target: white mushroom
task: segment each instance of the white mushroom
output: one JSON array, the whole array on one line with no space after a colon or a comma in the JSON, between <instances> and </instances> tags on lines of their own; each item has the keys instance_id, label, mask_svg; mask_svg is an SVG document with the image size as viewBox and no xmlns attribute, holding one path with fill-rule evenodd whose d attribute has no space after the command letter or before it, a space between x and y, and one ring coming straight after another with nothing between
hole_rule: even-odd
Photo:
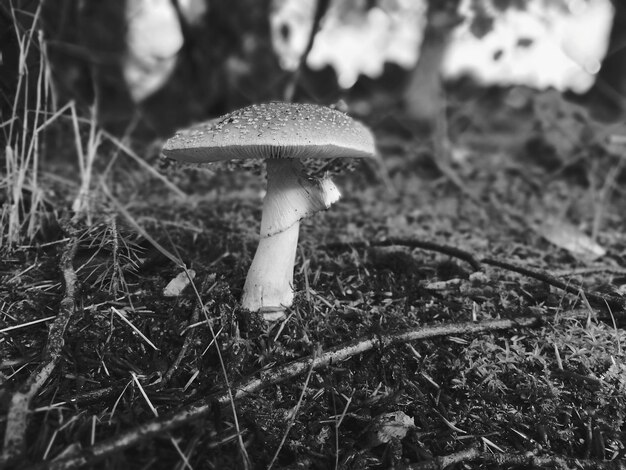
<instances>
[{"instance_id":1,"label":"white mushroom","mask_svg":"<svg viewBox=\"0 0 626 470\"><path fill-rule=\"evenodd\" d=\"M370 158L376 155L374 137L369 129L340 111L319 105L275 102L250 106L233 112L208 123L179 133L166 142L163 150L164 156L184 162L197 163L247 159L265 159L267 167L267 192L264 200L259 243L243 289L242 307L251 311L259 311L269 320L280 318L293 301L293 274L300 220L329 207L341 197L339 191L329 178L314 178L307 175L300 159Z\"/></svg>"}]
</instances>

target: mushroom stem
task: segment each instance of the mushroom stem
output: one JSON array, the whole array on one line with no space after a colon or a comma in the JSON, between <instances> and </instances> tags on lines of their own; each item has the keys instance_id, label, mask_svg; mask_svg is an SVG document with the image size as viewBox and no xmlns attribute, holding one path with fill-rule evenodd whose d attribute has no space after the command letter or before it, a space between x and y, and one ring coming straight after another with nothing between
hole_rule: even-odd
<instances>
[{"instance_id":1,"label":"mushroom stem","mask_svg":"<svg viewBox=\"0 0 626 470\"><path fill-rule=\"evenodd\" d=\"M262 311L266 319L278 319L284 314L284 309L293 303L293 273L298 239L300 220L328 207L340 197L339 191L329 178L320 180L308 177L303 173L301 163L293 159L267 159L267 192L264 200L259 244L247 276L243 291L242 308L252 311Z\"/></svg>"},{"instance_id":2,"label":"mushroom stem","mask_svg":"<svg viewBox=\"0 0 626 470\"><path fill-rule=\"evenodd\" d=\"M293 274L299 231L299 221L285 230L273 235L261 238L246 279L242 301L242 308L252 311L261 311L267 319L274 314L279 318L283 316L284 308L291 305L294 297L293 288Z\"/></svg>"}]
</instances>

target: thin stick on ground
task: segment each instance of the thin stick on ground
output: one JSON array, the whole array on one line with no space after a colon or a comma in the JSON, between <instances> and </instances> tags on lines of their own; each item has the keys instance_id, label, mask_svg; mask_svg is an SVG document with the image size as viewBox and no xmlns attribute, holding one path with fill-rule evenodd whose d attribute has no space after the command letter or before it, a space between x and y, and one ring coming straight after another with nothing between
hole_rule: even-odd
<instances>
[{"instance_id":1,"label":"thin stick on ground","mask_svg":"<svg viewBox=\"0 0 626 470\"><path fill-rule=\"evenodd\" d=\"M405 466L406 470L442 470L452 465L470 462L477 462L484 465L496 465L500 468L507 467L551 468L559 470L579 469L584 470L626 470L626 461L622 460L592 460L571 458L555 455L539 456L532 453L516 454L494 454L490 452L483 452L476 448L470 448L445 456L437 457L432 460Z\"/></svg>"},{"instance_id":2,"label":"thin stick on ground","mask_svg":"<svg viewBox=\"0 0 626 470\"><path fill-rule=\"evenodd\" d=\"M303 402L305 395L313 370L313 360L311 366L307 375L300 395L297 403L294 409L291 414L291 417L288 423L280 443L275 452L273 457L268 466L268 470L272 470L271 469L277 460L282 449L285 443L289 433L296 421L298 412Z\"/></svg>"},{"instance_id":3,"label":"thin stick on ground","mask_svg":"<svg viewBox=\"0 0 626 470\"><path fill-rule=\"evenodd\" d=\"M65 458L34 467L34 469L65 470L88 465L135 445L142 441L189 423L211 413L215 406L224 406L236 399L240 399L268 387L292 379L309 371L318 369L344 361L354 356L371 350L409 342L455 335L474 334L520 328L537 327L542 323L541 319L534 317L522 317L512 320L492 320L479 323L470 322L426 327L420 326L411 329L385 335L371 335L332 348L313 357L308 356L271 369L259 372L255 377L234 385L231 389L223 390L184 408L168 418L154 420L117 435L82 451L69 454Z\"/></svg>"},{"instance_id":4,"label":"thin stick on ground","mask_svg":"<svg viewBox=\"0 0 626 470\"><path fill-rule=\"evenodd\" d=\"M188 269L184 266L180 254L176 248L168 233L168 239L172 246L181 265L182 265L198 303L198 307L202 312L204 316L212 338L211 344L215 343L215 350L218 357L226 388L227 400L231 407L232 415L235 429L237 433L237 440L242 460L243 469L247 470L252 466L243 440L243 434L239 425L239 421L232 391L231 384L227 371L225 362L218 341L219 330L216 335L205 305L194 281L194 279L190 274ZM207 291L209 292L214 288L215 284Z\"/></svg>"},{"instance_id":5,"label":"thin stick on ground","mask_svg":"<svg viewBox=\"0 0 626 470\"><path fill-rule=\"evenodd\" d=\"M120 213L131 226L156 249L163 255L171 261L178 267L184 268L184 265L179 257L177 257L165 248L150 235L137 221L122 205L112 194L103 180L100 185L100 186L104 193L109 199L114 206L118 213Z\"/></svg>"},{"instance_id":6,"label":"thin stick on ground","mask_svg":"<svg viewBox=\"0 0 626 470\"><path fill-rule=\"evenodd\" d=\"M217 335L214 330L207 311L197 288L186 268L184 268L189 278L191 286L198 302L198 307L202 310L211 334L212 340L215 344L215 350L217 354L225 383L226 391L223 397L222 405L229 404L231 408L235 429L237 432L237 439L242 459L243 469L247 470L252 466L243 440L243 435L240 428L235 401L235 397L227 371L225 362L218 342Z\"/></svg>"},{"instance_id":7,"label":"thin stick on ground","mask_svg":"<svg viewBox=\"0 0 626 470\"><path fill-rule=\"evenodd\" d=\"M188 329L189 325L186 329L184 342L176 358L164 376L163 381L163 386L168 384L185 356L195 337L195 328ZM194 284L194 293L198 302L198 306L194 308L189 323L190 326L198 323L201 309L205 314L205 321L210 325L210 323L202 306L202 300ZM177 258L182 265L182 259L171 239L170 239L168 233L168 238L174 249ZM215 283L205 292L208 294L218 285ZM190 275L190 273L185 270L189 280L190 284L193 284L193 279ZM207 348L208 349L212 344L213 340ZM213 338L217 338L215 334Z\"/></svg>"},{"instance_id":8,"label":"thin stick on ground","mask_svg":"<svg viewBox=\"0 0 626 470\"><path fill-rule=\"evenodd\" d=\"M485 258L479 259L467 251L458 248L426 241L391 237L387 239L370 242L331 243L323 247L327 249L339 249L377 247L402 246L437 252L451 256L464 261L471 265L475 271L480 271L485 264L517 273L540 281L574 295L585 295L592 305L604 311L610 310L623 312L626 308L626 301L616 296L606 296L585 290L582 286L564 282L547 273L530 269L492 258Z\"/></svg>"},{"instance_id":9,"label":"thin stick on ground","mask_svg":"<svg viewBox=\"0 0 626 470\"><path fill-rule=\"evenodd\" d=\"M165 374L163 378L163 386L166 386L170 381L176 371L181 363L194 339L195 339L196 328L192 328L187 330L183 344L176 358ZM199 307L195 307L193 310L192 315L190 319L190 324L194 324L198 322L199 318Z\"/></svg>"},{"instance_id":10,"label":"thin stick on ground","mask_svg":"<svg viewBox=\"0 0 626 470\"><path fill-rule=\"evenodd\" d=\"M64 297L61 301L58 314L50 327L47 344L42 355L42 362L13 396L9 405L3 451L0 457L0 464L6 463L23 454L26 442L25 438L28 422L30 405L33 398L47 381L58 362L64 345L64 336L66 328L75 310L75 298L77 287L77 277L73 266L73 262L78 245L78 237L73 227L68 224L69 240L62 254L60 262L60 268L63 274L65 289Z\"/></svg>"},{"instance_id":11,"label":"thin stick on ground","mask_svg":"<svg viewBox=\"0 0 626 470\"><path fill-rule=\"evenodd\" d=\"M422 240L402 238L391 237L381 240L366 242L331 243L324 246L325 249L342 249L376 247L381 247L402 246L414 249L419 249L437 252L457 258L466 262L476 271L481 270L481 263L470 253L464 250L450 246Z\"/></svg>"},{"instance_id":12,"label":"thin stick on ground","mask_svg":"<svg viewBox=\"0 0 626 470\"><path fill-rule=\"evenodd\" d=\"M607 306L611 309L622 311L626 309L626 303L622 298L606 296L587 291L580 286L564 282L544 272L529 269L499 260L488 258L482 258L481 263L486 264L504 269L524 275L541 281L552 286L560 289L571 294L578 295L584 294L588 301L596 307L606 310Z\"/></svg>"}]
</instances>

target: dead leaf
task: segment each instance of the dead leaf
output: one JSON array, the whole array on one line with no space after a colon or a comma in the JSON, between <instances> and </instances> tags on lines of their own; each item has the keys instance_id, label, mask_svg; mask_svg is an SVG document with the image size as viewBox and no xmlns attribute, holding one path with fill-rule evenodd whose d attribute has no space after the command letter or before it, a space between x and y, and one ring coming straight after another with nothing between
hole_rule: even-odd
<instances>
[{"instance_id":1,"label":"dead leaf","mask_svg":"<svg viewBox=\"0 0 626 470\"><path fill-rule=\"evenodd\" d=\"M175 297L179 296L182 292L190 283L194 279L196 274L194 270L189 269L189 270L179 273L176 277L171 280L163 290L163 295L167 297Z\"/></svg>"},{"instance_id":2,"label":"dead leaf","mask_svg":"<svg viewBox=\"0 0 626 470\"><path fill-rule=\"evenodd\" d=\"M556 222L545 222L538 227L537 231L540 235L553 244L568 251L575 256L591 261L603 256L606 254L606 250L591 238L574 226L564 221L558 221Z\"/></svg>"},{"instance_id":3,"label":"dead leaf","mask_svg":"<svg viewBox=\"0 0 626 470\"><path fill-rule=\"evenodd\" d=\"M370 448L396 440L403 439L411 428L415 428L414 418L410 417L400 410L379 415L374 418L365 435L365 447Z\"/></svg>"}]
</instances>

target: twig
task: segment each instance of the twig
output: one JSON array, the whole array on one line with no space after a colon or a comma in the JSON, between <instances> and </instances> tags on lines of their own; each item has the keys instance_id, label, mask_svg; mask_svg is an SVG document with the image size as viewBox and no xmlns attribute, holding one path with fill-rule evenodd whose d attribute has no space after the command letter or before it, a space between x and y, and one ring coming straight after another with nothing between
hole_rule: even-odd
<instances>
[{"instance_id":1,"label":"twig","mask_svg":"<svg viewBox=\"0 0 626 470\"><path fill-rule=\"evenodd\" d=\"M405 470L442 470L453 464L472 461L476 460L480 455L480 451L475 448L470 448L445 456L435 457L434 459L405 466Z\"/></svg>"},{"instance_id":2,"label":"twig","mask_svg":"<svg viewBox=\"0 0 626 470\"><path fill-rule=\"evenodd\" d=\"M241 457L243 470L249 470L251 463L243 438L243 433L240 426L231 386L231 382L228 375L223 355L217 339L223 327L216 334L215 332L204 302L190 272L182 262L182 258L171 238L169 237L169 233L166 233L169 241L173 248L179 264L183 269L189 281L194 294L198 303L198 307L204 315L206 323L211 334L211 342L205 351L214 343L220 366L223 375L226 391L227 401L231 406L233 421ZM208 289L208 293L216 286L215 282L212 287Z\"/></svg>"},{"instance_id":3,"label":"twig","mask_svg":"<svg viewBox=\"0 0 626 470\"><path fill-rule=\"evenodd\" d=\"M383 240L368 242L330 243L322 247L330 250L335 249L363 248L372 247L401 246L420 249L442 253L462 260L470 264L475 271L480 271L485 264L515 272L541 281L547 284L575 295L584 294L593 306L606 311L611 309L621 311L626 310L626 300L615 296L606 296L585 290L582 286L564 282L545 272L532 270L503 261L491 258L483 258L479 260L469 252L458 248L426 241L391 237Z\"/></svg>"},{"instance_id":4,"label":"twig","mask_svg":"<svg viewBox=\"0 0 626 470\"><path fill-rule=\"evenodd\" d=\"M61 356L61 352L64 345L64 334L68 323L75 309L75 300L77 277L73 266L73 262L78 245L78 237L74 228L69 223L66 230L70 238L61 256L60 267L65 281L65 293L60 305L58 314L51 325L46 346L42 355L42 361L26 381L12 397L8 412L3 451L0 457L0 466L24 453L26 441L25 437L28 421L30 404L32 400L50 376Z\"/></svg>"},{"instance_id":5,"label":"twig","mask_svg":"<svg viewBox=\"0 0 626 470\"><path fill-rule=\"evenodd\" d=\"M101 188L106 196L108 197L118 212L125 218L128 223L142 235L149 243L178 267L184 267L181 260L175 256L158 242L142 227L139 224L135 219L122 205L111 193L106 184L101 180Z\"/></svg>"},{"instance_id":6,"label":"twig","mask_svg":"<svg viewBox=\"0 0 626 470\"><path fill-rule=\"evenodd\" d=\"M552 274L556 277L568 277L585 275L604 274L609 274L621 276L626 276L626 269L613 266L590 266L588 267L584 267L572 269L566 269L554 271Z\"/></svg>"},{"instance_id":7,"label":"twig","mask_svg":"<svg viewBox=\"0 0 626 470\"><path fill-rule=\"evenodd\" d=\"M55 318L55 316L51 316L47 317L35 320L21 324L8 327L1 329L0 328L0 333L6 333L6 332L31 326L37 324L44 322L49 321Z\"/></svg>"},{"instance_id":8,"label":"twig","mask_svg":"<svg viewBox=\"0 0 626 470\"><path fill-rule=\"evenodd\" d=\"M211 335L211 343L215 343L215 349L223 376L226 392L226 402L230 404L231 408L234 427L237 433L237 441L242 461L242 466L243 470L248 470L252 467L243 438L243 434L239 424L239 420L235 403L235 399L232 392L231 384L222 352L217 339L222 329L220 329L216 335L205 304L188 270L184 267L185 272L189 280L199 306L204 316ZM176 249L175 245L172 244L180 260L180 255Z\"/></svg>"},{"instance_id":9,"label":"twig","mask_svg":"<svg viewBox=\"0 0 626 470\"><path fill-rule=\"evenodd\" d=\"M195 337L195 333L196 329L192 328L187 330L185 336L184 342L176 358L165 374L163 378L163 386L166 386L169 382L182 361ZM190 320L190 324L194 324L198 322L199 318L199 310L201 310L197 307L193 309L192 315Z\"/></svg>"},{"instance_id":10,"label":"twig","mask_svg":"<svg viewBox=\"0 0 626 470\"><path fill-rule=\"evenodd\" d=\"M271 470L278 458L281 450L285 443L290 431L295 423L299 411L302 405L308 386L313 370L313 360L311 366L306 377L305 382L302 388L301 394L295 407L291 413L291 417L287 425L280 443L274 454L272 459L267 467L268 470Z\"/></svg>"},{"instance_id":11,"label":"twig","mask_svg":"<svg viewBox=\"0 0 626 470\"><path fill-rule=\"evenodd\" d=\"M150 346L156 351L160 350L156 345L145 336L131 321L127 319L123 313L115 307L111 306L110 309L127 325Z\"/></svg>"},{"instance_id":12,"label":"twig","mask_svg":"<svg viewBox=\"0 0 626 470\"><path fill-rule=\"evenodd\" d=\"M378 247L402 246L437 252L451 256L462 260L468 263L476 271L481 270L481 263L470 253L464 250L454 247L440 244L432 242L413 239L391 237L383 240L368 242L330 243L322 247L330 250L339 249Z\"/></svg>"},{"instance_id":13,"label":"twig","mask_svg":"<svg viewBox=\"0 0 626 470\"><path fill-rule=\"evenodd\" d=\"M626 461L622 460L601 461L597 460L579 459L555 455L539 456L532 453L518 454L494 454L490 452L482 452L475 448L470 448L449 455L435 458L429 461L406 465L404 470L442 470L454 464L470 462L477 462L484 465L496 465L500 467L515 467L548 468L567 470L575 468L585 470L626 470Z\"/></svg>"},{"instance_id":14,"label":"twig","mask_svg":"<svg viewBox=\"0 0 626 470\"><path fill-rule=\"evenodd\" d=\"M581 286L564 282L544 272L529 269L506 262L489 258L482 258L481 263L509 270L539 280L572 294L577 295L584 294L592 305L598 308L601 308L606 310L607 306L612 309L616 309L622 311L626 309L626 301L617 297L609 296L605 296L584 290Z\"/></svg>"},{"instance_id":15,"label":"twig","mask_svg":"<svg viewBox=\"0 0 626 470\"><path fill-rule=\"evenodd\" d=\"M259 372L257 376L234 385L231 395L223 390L193 404L187 406L168 418L153 420L95 445L81 452L72 453L62 459L34 467L34 469L65 470L91 464L110 455L135 445L144 440L171 430L211 413L215 406L226 406L232 399L240 399L257 392L266 387L292 379L309 371L344 361L354 356L376 348L381 348L403 343L451 335L472 334L522 327L534 327L541 324L541 319L534 317L521 317L513 320L494 320L477 323L471 322L427 327L421 326L400 332L383 335L372 335L335 347L313 357L309 356L268 370Z\"/></svg>"},{"instance_id":16,"label":"twig","mask_svg":"<svg viewBox=\"0 0 626 470\"><path fill-rule=\"evenodd\" d=\"M77 406L91 404L98 402L104 402L117 394L124 389L124 386L118 384L82 393L70 395L67 399L53 404L52 406L70 404ZM128 383L124 380L124 384Z\"/></svg>"}]
</instances>

